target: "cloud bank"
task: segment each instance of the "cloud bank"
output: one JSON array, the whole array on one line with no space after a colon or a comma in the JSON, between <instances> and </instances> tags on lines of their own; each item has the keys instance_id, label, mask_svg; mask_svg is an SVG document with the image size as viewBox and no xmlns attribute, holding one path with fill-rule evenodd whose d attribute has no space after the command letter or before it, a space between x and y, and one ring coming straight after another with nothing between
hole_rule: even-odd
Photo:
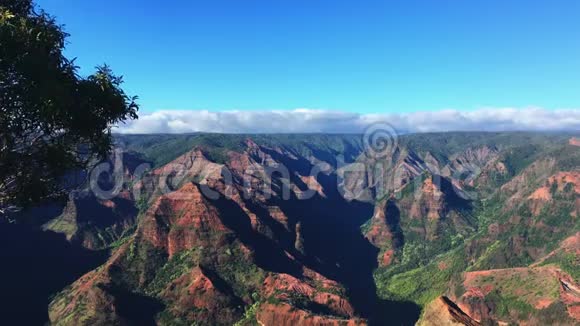
<instances>
[{"instance_id":1,"label":"cloud bank","mask_svg":"<svg viewBox=\"0 0 580 326\"><path fill-rule=\"evenodd\" d=\"M401 132L462 131L504 131L527 130L541 131L580 130L580 109L560 109L552 110L541 108L483 108L472 111L446 110L405 113L373 114L362 114L327 110L307 109L259 111L226 111L216 112L204 110L162 110L147 114L141 114L139 119L120 126L113 131L120 133L178 133L201 132L241 133L360 133L374 123L388 123Z\"/></svg>"}]
</instances>

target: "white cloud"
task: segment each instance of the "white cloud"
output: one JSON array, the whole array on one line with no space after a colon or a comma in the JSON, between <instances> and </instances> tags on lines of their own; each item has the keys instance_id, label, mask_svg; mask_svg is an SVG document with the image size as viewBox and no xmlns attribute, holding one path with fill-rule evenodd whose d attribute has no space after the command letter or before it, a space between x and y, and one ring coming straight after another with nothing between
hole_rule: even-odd
<instances>
[{"instance_id":1,"label":"white cloud","mask_svg":"<svg viewBox=\"0 0 580 326\"><path fill-rule=\"evenodd\" d=\"M151 113L141 114L139 119L120 126L114 130L120 133L175 133L198 132L243 133L296 133L300 132L343 133L363 132L368 125L378 122L387 122L400 131L409 132L450 131L476 131L541 130L549 131L562 130L580 130L580 109L559 109L553 110L532 107L530 108L483 108L471 111L447 110L406 113L372 114L362 114L328 110L307 109L259 111L227 111L215 112L204 110L162 110Z\"/></svg>"}]
</instances>

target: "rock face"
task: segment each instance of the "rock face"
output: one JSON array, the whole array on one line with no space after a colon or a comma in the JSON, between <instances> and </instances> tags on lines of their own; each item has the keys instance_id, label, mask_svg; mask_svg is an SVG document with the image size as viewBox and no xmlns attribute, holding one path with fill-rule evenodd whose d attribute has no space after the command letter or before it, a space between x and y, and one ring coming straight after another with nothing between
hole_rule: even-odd
<instances>
[{"instance_id":1,"label":"rock face","mask_svg":"<svg viewBox=\"0 0 580 326\"><path fill-rule=\"evenodd\" d=\"M557 284L564 274L577 281L578 259L580 252L573 250L554 250L558 243L578 230L579 195L576 190L578 169L580 165L579 152L569 146L567 138L561 137L553 153L542 152L543 145L527 144L516 147L505 147L499 144L468 148L444 157L427 151L414 155L422 160L420 173L409 179L401 178L403 186L390 192L377 202L374 216L362 229L371 243L380 248L378 256L379 268L375 273L380 295L386 298L408 298L424 305L422 321L432 320L431 324L461 323L470 324L447 316L441 319L443 302L434 300L435 293L444 295L455 303L459 309L475 323L575 324L576 304L556 294L563 288ZM477 286L470 282L476 279L480 282L487 278L497 281ZM517 286L515 293L509 286ZM468 282L458 282L465 277ZM541 279L543 283L532 285ZM568 239L564 243L574 243Z\"/></svg>"},{"instance_id":2,"label":"rock face","mask_svg":"<svg viewBox=\"0 0 580 326\"><path fill-rule=\"evenodd\" d=\"M229 160L220 165L208 161L202 150L196 149L153 171L150 177L137 184L139 191L148 197L149 208L142 214L136 232L120 246L106 264L84 276L62 293L50 305L50 319L56 324L122 323L136 319L135 312L126 309L143 301L151 305L150 314L139 317L140 322L170 324L186 321L201 321L217 325L230 325L238 321L275 320L316 324L365 324L365 320L357 317L358 311L351 303L343 286L311 268L321 269L328 273L323 257L316 262L305 257L311 246L309 242L312 224L302 220L280 200L283 195L283 179L267 177L267 170L279 164L273 156L281 155L248 141L246 152L228 152ZM338 200L335 193L325 193L321 184L314 176L305 176L298 173L298 177L292 180L298 190L292 197L296 199L298 191L313 190L316 201ZM250 170L254 173L251 182L246 182L244 173ZM161 182L168 186L165 190L155 186ZM263 188L267 184L272 184L272 188ZM230 174L222 172L226 167ZM255 160L269 164L265 166Z\"/></svg>"},{"instance_id":3,"label":"rock face","mask_svg":"<svg viewBox=\"0 0 580 326\"><path fill-rule=\"evenodd\" d=\"M135 150L152 162L162 162L140 179L131 167L124 173L129 180L118 197L108 200L73 195L62 215L44 227L64 234L71 242L92 249L109 248L112 254L105 263L81 277L53 298L49 308L50 321L55 325L124 324L296 325L414 324L429 325L476 325L504 323L573 325L579 321L578 250L579 182L580 153L567 135L543 135L488 133L451 133L402 136L390 155L379 157L365 154L359 144L346 136L278 136L204 135L121 137L122 149L128 152Z\"/></svg>"},{"instance_id":4,"label":"rock face","mask_svg":"<svg viewBox=\"0 0 580 326\"><path fill-rule=\"evenodd\" d=\"M454 181L458 187L485 187L489 181L487 178L492 178L497 174L501 175L507 173L505 165L500 159L500 149L495 146L486 146L470 147L465 150L450 156L449 161L445 164L439 164L439 168L434 170L439 174Z\"/></svg>"},{"instance_id":5,"label":"rock face","mask_svg":"<svg viewBox=\"0 0 580 326\"><path fill-rule=\"evenodd\" d=\"M540 214L542 210L549 202L553 201L553 196L561 196L561 194L572 194L576 200L574 204L576 208L574 213L577 217L577 213L580 208L580 202L578 196L580 193L580 171L571 171L567 172L559 172L547 179L544 185L537 189L530 195L526 198L530 201L530 208L533 214L536 215Z\"/></svg>"},{"instance_id":6,"label":"rock face","mask_svg":"<svg viewBox=\"0 0 580 326\"><path fill-rule=\"evenodd\" d=\"M159 197L144 216L135 235L116 251L115 255L101 268L86 275L51 303L51 320L56 323L71 324L130 320L134 317L123 310L123 304L133 305L139 302L133 297L143 292L146 299L156 303L161 314L157 321L161 323L172 323L182 320L203 320L213 324L231 324L241 319L244 312L240 307L251 303L274 302L263 307L291 305L309 315L315 312L339 316L341 320L353 318L355 313L340 285L303 266L290 255L268 241L258 242L248 237L254 232L248 219L246 225L229 219L243 217L230 215L203 196L198 185L187 183L177 191ZM284 269L287 273L273 272L273 268ZM282 309L275 315L279 317L287 310ZM329 316L312 320L332 320ZM272 261L268 264L259 261L266 258Z\"/></svg>"},{"instance_id":7,"label":"rock face","mask_svg":"<svg viewBox=\"0 0 580 326\"><path fill-rule=\"evenodd\" d=\"M388 266L395 259L394 250L399 250L403 248L405 241L405 236L428 242L439 243L445 240L445 233L453 232L457 234L467 234L473 231L475 227L466 212L472 209L470 201L461 197L460 191L453 186L452 182L444 177L432 175L429 171L424 171L422 175L418 175L398 191L394 191L389 198L380 200L375 206L375 212L366 229L365 235L371 243L381 249L378 259L381 266Z\"/></svg>"},{"instance_id":8,"label":"rock face","mask_svg":"<svg viewBox=\"0 0 580 326\"><path fill-rule=\"evenodd\" d=\"M443 229L442 225L446 225L445 229L450 230L462 231L471 227L470 222L463 214L463 210L470 210L470 205L469 201L461 197L458 191L449 180L442 178L428 175L422 183L420 188L413 193L413 197L400 199L400 209L405 212L410 219L423 222L424 228L424 238L429 241L436 240L440 235L440 230Z\"/></svg>"},{"instance_id":9,"label":"rock face","mask_svg":"<svg viewBox=\"0 0 580 326\"><path fill-rule=\"evenodd\" d=\"M341 186L347 198L368 201L375 201L403 188L414 180L424 172L430 170L429 165L414 152L410 149L405 147L395 147L390 155L381 158L369 157L362 155L356 163L342 167L338 172L344 180Z\"/></svg>"},{"instance_id":10,"label":"rock face","mask_svg":"<svg viewBox=\"0 0 580 326\"><path fill-rule=\"evenodd\" d=\"M69 199L61 215L42 226L46 230L64 234L69 241L82 244L83 247L96 250L107 246L122 237L126 231L131 229L135 224L138 211L128 193L124 192L113 198L108 200L102 200L87 192L74 192L70 194Z\"/></svg>"},{"instance_id":11,"label":"rock face","mask_svg":"<svg viewBox=\"0 0 580 326\"><path fill-rule=\"evenodd\" d=\"M385 200L375 206L375 212L370 222L370 225L365 235L373 245L380 248L385 247L397 247L401 245L400 240L397 238L399 230L399 212L394 201L390 200Z\"/></svg>"},{"instance_id":12,"label":"rock face","mask_svg":"<svg viewBox=\"0 0 580 326\"><path fill-rule=\"evenodd\" d=\"M362 320L352 319L342 319L325 316L316 316L304 310L294 308L287 304L276 305L266 304L261 306L256 316L256 321L261 325L276 325L287 326L300 325L335 326L342 325L347 326L366 325L366 322Z\"/></svg>"},{"instance_id":13,"label":"rock face","mask_svg":"<svg viewBox=\"0 0 580 326\"><path fill-rule=\"evenodd\" d=\"M459 307L473 318L479 321L485 322L496 321L508 323L520 323L528 321L540 324L557 321L563 324L573 324L580 320L574 311L580 301L580 295L578 291L578 286L572 278L564 272L552 266L526 268L528 267L494 270L488 270L465 273L463 283L465 293L456 299ZM518 310L523 306L528 307L529 311L525 314ZM497 308L502 305L506 305L504 310ZM552 316L555 310L558 315ZM533 289L533 291L525 290L525 288Z\"/></svg>"},{"instance_id":14,"label":"rock face","mask_svg":"<svg viewBox=\"0 0 580 326\"><path fill-rule=\"evenodd\" d=\"M95 183L70 192L68 200L59 215L44 224L42 229L64 234L69 241L80 244L86 248L94 250L105 248L121 238L134 229L138 212L135 199L130 185L135 179L140 166L150 164L134 153L126 153L121 150L115 150L108 159L100 163L94 171L98 170L102 172L97 177Z\"/></svg>"},{"instance_id":15,"label":"rock face","mask_svg":"<svg viewBox=\"0 0 580 326\"><path fill-rule=\"evenodd\" d=\"M380 264L385 265L385 253L389 257L386 261L391 261L394 256L388 252L403 248L405 235L433 243L437 246L451 233L464 236L474 231L476 225L470 217L473 203L472 194L466 189L481 185L486 185L491 175L507 173L505 165L500 161L499 149L493 146L469 147L446 158L439 155L435 156L431 151L418 152L410 147L401 145L394 149L391 155L379 160L362 156L358 162L339 171L344 174L344 188L347 195L358 194L357 199L375 201L375 213L365 229L365 234L371 243L381 249L378 257ZM349 170L358 171L347 175Z\"/></svg>"},{"instance_id":16,"label":"rock face","mask_svg":"<svg viewBox=\"0 0 580 326\"><path fill-rule=\"evenodd\" d=\"M188 183L178 190L157 198L145 215L143 222L139 230L143 237L144 241L151 243L154 247L163 249L171 259L177 253L197 247L210 245L213 237L220 236L228 231L220 218L217 208L207 201L202 194L198 186L192 183Z\"/></svg>"},{"instance_id":17,"label":"rock face","mask_svg":"<svg viewBox=\"0 0 580 326\"><path fill-rule=\"evenodd\" d=\"M426 307L421 320L416 324L420 326L450 326L454 325L477 326L481 325L480 323L473 319L464 312L454 303L449 298L442 296L435 300Z\"/></svg>"}]
</instances>

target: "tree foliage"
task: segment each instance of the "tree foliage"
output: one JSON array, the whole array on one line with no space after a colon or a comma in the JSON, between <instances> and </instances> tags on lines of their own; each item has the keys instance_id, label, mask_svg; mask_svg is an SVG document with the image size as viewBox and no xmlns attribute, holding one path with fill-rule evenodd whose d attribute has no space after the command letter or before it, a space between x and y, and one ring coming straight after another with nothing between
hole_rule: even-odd
<instances>
[{"instance_id":1,"label":"tree foliage","mask_svg":"<svg viewBox=\"0 0 580 326\"><path fill-rule=\"evenodd\" d=\"M136 98L127 96L121 88L122 78L117 76L106 66L98 67L94 74L85 78L79 76L74 62L63 55L67 34L51 15L36 9L31 0L0 0L0 206L1 214L8 207L22 207L61 194L65 181L63 177L69 171L84 167L96 156L104 157L112 147L111 126L129 119L137 118Z\"/></svg>"}]
</instances>

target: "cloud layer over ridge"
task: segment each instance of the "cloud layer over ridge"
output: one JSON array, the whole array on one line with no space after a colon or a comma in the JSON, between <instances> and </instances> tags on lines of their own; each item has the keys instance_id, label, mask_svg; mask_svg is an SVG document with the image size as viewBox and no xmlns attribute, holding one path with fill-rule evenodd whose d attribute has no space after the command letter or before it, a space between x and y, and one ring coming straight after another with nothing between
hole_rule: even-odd
<instances>
[{"instance_id":1,"label":"cloud layer over ridge","mask_svg":"<svg viewBox=\"0 0 580 326\"><path fill-rule=\"evenodd\" d=\"M388 123L399 131L410 132L451 131L497 131L530 130L555 131L560 130L580 130L580 109L560 109L552 110L540 108L482 108L473 111L447 110L406 113L364 114L327 110L307 109L259 111L222 111L218 112L203 110L162 110L151 113L141 113L139 119L115 128L113 132L124 133L178 133L201 132L240 133L360 133L374 123Z\"/></svg>"}]
</instances>

